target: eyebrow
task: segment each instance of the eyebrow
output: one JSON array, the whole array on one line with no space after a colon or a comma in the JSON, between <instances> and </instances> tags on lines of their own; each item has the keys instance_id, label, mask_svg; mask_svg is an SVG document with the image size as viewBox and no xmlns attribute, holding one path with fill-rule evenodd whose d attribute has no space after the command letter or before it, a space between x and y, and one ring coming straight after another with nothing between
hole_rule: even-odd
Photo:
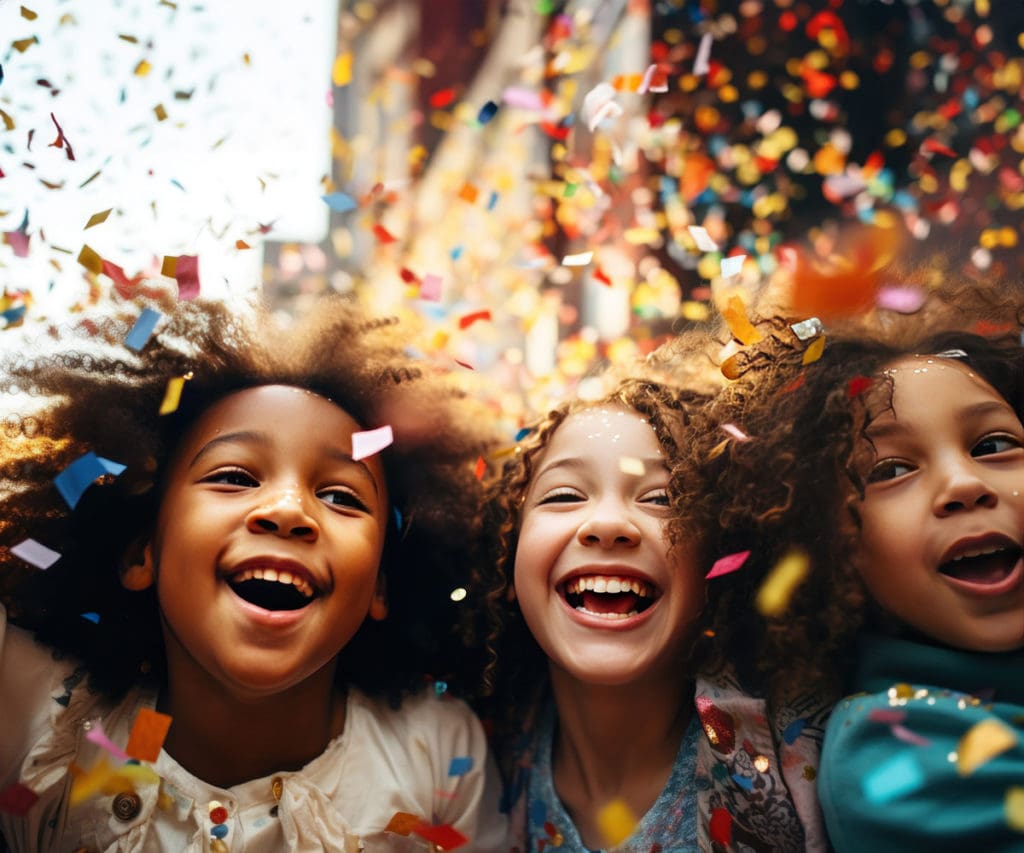
<instances>
[{"instance_id":1,"label":"eyebrow","mask_svg":"<svg viewBox=\"0 0 1024 853\"><path fill-rule=\"evenodd\" d=\"M976 419L990 414L1001 413L1011 414L1019 420L1021 419L1009 404L1004 401L991 400L953 410L955 415L959 419ZM892 419L880 424L873 420L866 428L867 435L873 439L883 438L904 433L910 430L897 419Z\"/></svg>"},{"instance_id":2,"label":"eyebrow","mask_svg":"<svg viewBox=\"0 0 1024 853\"><path fill-rule=\"evenodd\" d=\"M264 447L268 447L272 444L269 435L263 432L246 430L240 430L217 436L202 446L189 463L188 468L191 469L205 455L221 444L253 444ZM364 471L372 483L375 494L379 497L380 491L377 479L366 464L360 460L356 460L348 453L334 447L326 447L323 452L329 458L335 461L356 465Z\"/></svg>"},{"instance_id":3,"label":"eyebrow","mask_svg":"<svg viewBox=\"0 0 1024 853\"><path fill-rule=\"evenodd\" d=\"M582 457L563 457L546 464L536 471L534 480L551 471L562 468L581 469L586 467L590 462ZM628 454L620 454L618 458L638 459L644 465L645 473L652 468L663 468L669 471L669 465L666 459L661 456L636 457Z\"/></svg>"}]
</instances>

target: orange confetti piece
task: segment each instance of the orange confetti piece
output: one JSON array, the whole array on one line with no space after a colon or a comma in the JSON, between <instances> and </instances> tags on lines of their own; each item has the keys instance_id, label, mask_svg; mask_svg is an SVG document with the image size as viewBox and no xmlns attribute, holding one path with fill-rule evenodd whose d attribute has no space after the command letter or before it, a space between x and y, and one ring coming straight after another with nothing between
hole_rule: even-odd
<instances>
[{"instance_id":1,"label":"orange confetti piece","mask_svg":"<svg viewBox=\"0 0 1024 853\"><path fill-rule=\"evenodd\" d=\"M23 53L33 44L39 43L37 37L34 36L23 39L12 41L12 47L20 53Z\"/></svg>"},{"instance_id":2,"label":"orange confetti piece","mask_svg":"<svg viewBox=\"0 0 1024 853\"><path fill-rule=\"evenodd\" d=\"M235 243L236 249L241 250L247 250L252 248L245 240L238 239Z\"/></svg>"},{"instance_id":3,"label":"orange confetti piece","mask_svg":"<svg viewBox=\"0 0 1024 853\"><path fill-rule=\"evenodd\" d=\"M20 9L21 16L27 20L32 21L37 20L38 14L24 6L21 6Z\"/></svg>"},{"instance_id":4,"label":"orange confetti piece","mask_svg":"<svg viewBox=\"0 0 1024 853\"><path fill-rule=\"evenodd\" d=\"M482 456L479 456L476 463L474 473L477 479L481 481L486 471L486 462Z\"/></svg>"},{"instance_id":5,"label":"orange confetti piece","mask_svg":"<svg viewBox=\"0 0 1024 853\"><path fill-rule=\"evenodd\" d=\"M594 278L606 286L611 287L612 285L612 281L600 267L597 267L592 274Z\"/></svg>"},{"instance_id":6,"label":"orange confetti piece","mask_svg":"<svg viewBox=\"0 0 1024 853\"><path fill-rule=\"evenodd\" d=\"M0 110L0 120L2 120L7 131L13 130L16 126L14 119L8 113L1 109Z\"/></svg>"},{"instance_id":7,"label":"orange confetti piece","mask_svg":"<svg viewBox=\"0 0 1024 853\"><path fill-rule=\"evenodd\" d=\"M421 818L413 814L402 812L396 812L392 817L385 828L385 832L391 832L408 837L416 827L423 822Z\"/></svg>"},{"instance_id":8,"label":"orange confetti piece","mask_svg":"<svg viewBox=\"0 0 1024 853\"><path fill-rule=\"evenodd\" d=\"M491 314L490 310L480 310L482 311L473 312L460 317L459 322L459 329L466 329L474 323L478 321L491 320Z\"/></svg>"},{"instance_id":9,"label":"orange confetti piece","mask_svg":"<svg viewBox=\"0 0 1024 853\"><path fill-rule=\"evenodd\" d=\"M471 204L475 203L478 197L478 188L469 182L465 182L457 195L464 200Z\"/></svg>"},{"instance_id":10,"label":"orange confetti piece","mask_svg":"<svg viewBox=\"0 0 1024 853\"><path fill-rule=\"evenodd\" d=\"M628 805L622 800L613 800L601 809L596 816L599 829L609 847L615 847L627 840L632 834L638 823L636 817Z\"/></svg>"},{"instance_id":11,"label":"orange confetti piece","mask_svg":"<svg viewBox=\"0 0 1024 853\"><path fill-rule=\"evenodd\" d=\"M373 226L373 232L378 241L383 244L388 244L397 242L397 238L393 235L383 226L378 223Z\"/></svg>"},{"instance_id":12,"label":"orange confetti piece","mask_svg":"<svg viewBox=\"0 0 1024 853\"><path fill-rule=\"evenodd\" d=\"M107 219L112 211L112 208L94 214L90 217L83 230L86 230L97 225L104 223Z\"/></svg>"},{"instance_id":13,"label":"orange confetti piece","mask_svg":"<svg viewBox=\"0 0 1024 853\"><path fill-rule=\"evenodd\" d=\"M161 268L161 275L172 278L175 277L178 256L164 256Z\"/></svg>"},{"instance_id":14,"label":"orange confetti piece","mask_svg":"<svg viewBox=\"0 0 1024 853\"><path fill-rule=\"evenodd\" d=\"M746 306L738 296L733 295L729 299L726 306L721 313L734 337L744 345L750 345L763 340L763 336L750 322L746 313Z\"/></svg>"},{"instance_id":15,"label":"orange confetti piece","mask_svg":"<svg viewBox=\"0 0 1024 853\"><path fill-rule=\"evenodd\" d=\"M129 756L144 761L155 762L159 755L172 721L171 716L144 708L139 710L134 722L125 751Z\"/></svg>"}]
</instances>

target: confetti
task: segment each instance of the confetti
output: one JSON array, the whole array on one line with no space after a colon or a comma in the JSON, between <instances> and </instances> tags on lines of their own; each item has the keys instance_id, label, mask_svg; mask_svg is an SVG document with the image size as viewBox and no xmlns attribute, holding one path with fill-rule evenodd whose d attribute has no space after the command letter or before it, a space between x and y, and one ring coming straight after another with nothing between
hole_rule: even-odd
<instances>
[{"instance_id":1,"label":"confetti","mask_svg":"<svg viewBox=\"0 0 1024 853\"><path fill-rule=\"evenodd\" d=\"M86 230L100 224L104 223L107 219L112 211L112 208L111 208L94 214L90 217L83 230Z\"/></svg>"},{"instance_id":2,"label":"confetti","mask_svg":"<svg viewBox=\"0 0 1024 853\"><path fill-rule=\"evenodd\" d=\"M126 346L139 353L149 340L157 324L163 316L160 312L146 307L137 319L125 340Z\"/></svg>"},{"instance_id":3,"label":"confetti","mask_svg":"<svg viewBox=\"0 0 1024 853\"><path fill-rule=\"evenodd\" d=\"M751 553L747 550L724 556L715 561L711 569L704 578L707 580L726 575L739 570L745 564Z\"/></svg>"},{"instance_id":4,"label":"confetti","mask_svg":"<svg viewBox=\"0 0 1024 853\"><path fill-rule=\"evenodd\" d=\"M848 397L853 398L859 395L869 388L874 383L871 378L863 376L858 376L849 380L847 387L847 393Z\"/></svg>"},{"instance_id":5,"label":"confetti","mask_svg":"<svg viewBox=\"0 0 1024 853\"><path fill-rule=\"evenodd\" d=\"M694 61L692 73L697 76L701 76L705 75L709 72L710 68L709 62L713 39L713 35L708 31L702 35Z\"/></svg>"},{"instance_id":6,"label":"confetti","mask_svg":"<svg viewBox=\"0 0 1024 853\"><path fill-rule=\"evenodd\" d=\"M724 808L719 807L712 810L709 828L709 833L712 840L724 847L728 848L731 844L732 837L731 836L733 818L730 812Z\"/></svg>"},{"instance_id":7,"label":"confetti","mask_svg":"<svg viewBox=\"0 0 1024 853\"><path fill-rule=\"evenodd\" d=\"M492 101L487 101L481 108L477 116L477 122L483 126L492 120L498 111L498 105Z\"/></svg>"},{"instance_id":8,"label":"confetti","mask_svg":"<svg viewBox=\"0 0 1024 853\"><path fill-rule=\"evenodd\" d=\"M419 297L424 300L429 301L440 301L442 293L443 280L441 276L431 273L427 273L424 277L420 285L419 292Z\"/></svg>"},{"instance_id":9,"label":"confetti","mask_svg":"<svg viewBox=\"0 0 1024 853\"><path fill-rule=\"evenodd\" d=\"M743 254L723 258L721 261L721 275L725 278L730 278L740 273L747 256Z\"/></svg>"},{"instance_id":10,"label":"confetti","mask_svg":"<svg viewBox=\"0 0 1024 853\"><path fill-rule=\"evenodd\" d=\"M411 831L416 834L446 851L456 849L463 846L469 842L468 838L449 824L445 824L436 826L421 822Z\"/></svg>"},{"instance_id":11,"label":"confetti","mask_svg":"<svg viewBox=\"0 0 1024 853\"><path fill-rule=\"evenodd\" d=\"M761 614L769 618L783 615L793 594L806 577L810 568L810 561L806 554L794 549L783 556L762 583L756 595L755 606Z\"/></svg>"},{"instance_id":12,"label":"confetti","mask_svg":"<svg viewBox=\"0 0 1024 853\"><path fill-rule=\"evenodd\" d=\"M893 724L890 729L893 736L902 741L917 746L925 747L930 745L931 741L899 724Z\"/></svg>"},{"instance_id":13,"label":"confetti","mask_svg":"<svg viewBox=\"0 0 1024 853\"><path fill-rule=\"evenodd\" d=\"M96 480L107 475L118 476L125 470L126 466L98 456L91 451L79 457L54 478L54 483L62 497L71 509L75 508L82 495Z\"/></svg>"},{"instance_id":14,"label":"confetti","mask_svg":"<svg viewBox=\"0 0 1024 853\"><path fill-rule=\"evenodd\" d=\"M473 764L473 760L472 756L462 756L458 757L453 757L450 762L448 770L448 776L451 777L461 776L469 772L472 768ZM460 600L453 597L453 600Z\"/></svg>"},{"instance_id":15,"label":"confetti","mask_svg":"<svg viewBox=\"0 0 1024 853\"><path fill-rule=\"evenodd\" d=\"M905 314L911 314L917 312L923 305L926 297L924 292L918 288L908 287L892 287L880 287L876 297L877 307Z\"/></svg>"},{"instance_id":16,"label":"confetti","mask_svg":"<svg viewBox=\"0 0 1024 853\"><path fill-rule=\"evenodd\" d=\"M48 569L60 558L61 554L45 546L33 539L29 538L11 547L10 552L21 559L38 568L44 570Z\"/></svg>"},{"instance_id":17,"label":"confetti","mask_svg":"<svg viewBox=\"0 0 1024 853\"><path fill-rule=\"evenodd\" d=\"M820 359L824 351L826 340L825 336L821 335L812 341L804 352L802 358L802 364L807 365L814 363Z\"/></svg>"},{"instance_id":18,"label":"confetti","mask_svg":"<svg viewBox=\"0 0 1024 853\"><path fill-rule=\"evenodd\" d=\"M562 266L585 266L590 263L594 253L590 251L573 254L565 255L562 260Z\"/></svg>"},{"instance_id":19,"label":"confetti","mask_svg":"<svg viewBox=\"0 0 1024 853\"><path fill-rule=\"evenodd\" d=\"M1017 744L1018 737L1014 730L996 718L989 718L977 723L961 738L957 750L957 768L959 776L967 776L973 773L976 769Z\"/></svg>"},{"instance_id":20,"label":"confetti","mask_svg":"<svg viewBox=\"0 0 1024 853\"><path fill-rule=\"evenodd\" d=\"M327 204L330 209L336 212L345 212L353 210L358 207L357 201L349 195L343 192L334 192L321 196L322 200Z\"/></svg>"},{"instance_id":21,"label":"confetti","mask_svg":"<svg viewBox=\"0 0 1024 853\"><path fill-rule=\"evenodd\" d=\"M598 827L608 846L613 847L622 843L628 839L636 827L638 822L629 805L620 799L612 801L600 809L596 817Z\"/></svg>"},{"instance_id":22,"label":"confetti","mask_svg":"<svg viewBox=\"0 0 1024 853\"><path fill-rule=\"evenodd\" d=\"M1024 833L1024 787L1016 786L1007 789L1004 804L1004 811L1008 825L1014 830L1018 832Z\"/></svg>"},{"instance_id":23,"label":"confetti","mask_svg":"<svg viewBox=\"0 0 1024 853\"><path fill-rule=\"evenodd\" d=\"M459 318L458 324L460 329L466 329L474 323L480 321L488 321L492 319L491 310L480 310L482 311L472 312Z\"/></svg>"},{"instance_id":24,"label":"confetti","mask_svg":"<svg viewBox=\"0 0 1024 853\"><path fill-rule=\"evenodd\" d=\"M103 264L103 258L87 245L83 245L78 256L77 260L81 265L94 274L98 274L102 272Z\"/></svg>"},{"instance_id":25,"label":"confetti","mask_svg":"<svg viewBox=\"0 0 1024 853\"><path fill-rule=\"evenodd\" d=\"M21 816L25 816L38 799L38 795L28 787L20 783L15 783L0 791L0 812Z\"/></svg>"},{"instance_id":26,"label":"confetti","mask_svg":"<svg viewBox=\"0 0 1024 853\"><path fill-rule=\"evenodd\" d=\"M178 299L186 301L196 298L200 292L200 286L198 260L197 256L182 255L177 258L174 275L178 285Z\"/></svg>"},{"instance_id":27,"label":"confetti","mask_svg":"<svg viewBox=\"0 0 1024 853\"><path fill-rule=\"evenodd\" d=\"M162 416L172 413L178 409L186 377L173 377L168 380L163 399L157 413Z\"/></svg>"},{"instance_id":28,"label":"confetti","mask_svg":"<svg viewBox=\"0 0 1024 853\"><path fill-rule=\"evenodd\" d=\"M479 455L475 465L474 474L477 480L482 480L486 472L487 467L486 462L482 456Z\"/></svg>"},{"instance_id":29,"label":"confetti","mask_svg":"<svg viewBox=\"0 0 1024 853\"><path fill-rule=\"evenodd\" d=\"M155 762L158 758L172 721L170 716L143 707L138 711L130 733L127 746L125 750L128 755L141 761Z\"/></svg>"},{"instance_id":30,"label":"confetti","mask_svg":"<svg viewBox=\"0 0 1024 853\"><path fill-rule=\"evenodd\" d=\"M57 129L58 135L54 142L50 143L48 147L55 147L64 149L68 160L74 161L75 158L71 144L67 139L61 126L57 121L52 111L50 117Z\"/></svg>"},{"instance_id":31,"label":"confetti","mask_svg":"<svg viewBox=\"0 0 1024 853\"><path fill-rule=\"evenodd\" d=\"M722 316L725 320L733 336L741 343L746 346L763 340L763 336L750 322L747 316L746 307L740 297L734 295L729 297L727 304L721 311Z\"/></svg>"},{"instance_id":32,"label":"confetti","mask_svg":"<svg viewBox=\"0 0 1024 853\"><path fill-rule=\"evenodd\" d=\"M802 733L807 723L806 719L801 718L793 721L783 730L783 739L788 745L792 745Z\"/></svg>"},{"instance_id":33,"label":"confetti","mask_svg":"<svg viewBox=\"0 0 1024 853\"><path fill-rule=\"evenodd\" d=\"M352 79L352 75L353 57L351 52L344 52L335 58L332 68L332 82L335 87L343 87L348 85Z\"/></svg>"},{"instance_id":34,"label":"confetti","mask_svg":"<svg viewBox=\"0 0 1024 853\"><path fill-rule=\"evenodd\" d=\"M122 762L128 761L130 757L127 753L111 741L103 729L100 719L89 722L85 737L87 740L101 747L116 759Z\"/></svg>"},{"instance_id":35,"label":"confetti","mask_svg":"<svg viewBox=\"0 0 1024 853\"><path fill-rule=\"evenodd\" d=\"M392 444L394 440L393 431L391 425L386 425L373 430L357 432L352 434L352 458L357 461L375 455Z\"/></svg>"},{"instance_id":36,"label":"confetti","mask_svg":"<svg viewBox=\"0 0 1024 853\"><path fill-rule=\"evenodd\" d=\"M402 812L396 812L389 821L384 831L406 836L409 836L417 826L424 822L421 818L413 814Z\"/></svg>"},{"instance_id":37,"label":"confetti","mask_svg":"<svg viewBox=\"0 0 1024 853\"><path fill-rule=\"evenodd\" d=\"M397 238L391 234L388 230L378 223L373 225L373 232L378 241L383 244L388 244L397 242Z\"/></svg>"},{"instance_id":38,"label":"confetti","mask_svg":"<svg viewBox=\"0 0 1024 853\"><path fill-rule=\"evenodd\" d=\"M645 472L645 465L641 459L627 456L624 456L619 458L619 467L620 471L628 475L642 477Z\"/></svg>"},{"instance_id":39,"label":"confetti","mask_svg":"<svg viewBox=\"0 0 1024 853\"><path fill-rule=\"evenodd\" d=\"M911 755L905 753L894 756L872 770L861 780L862 790L866 799L874 805L882 805L921 788L925 781L925 775L917 760Z\"/></svg>"}]
</instances>

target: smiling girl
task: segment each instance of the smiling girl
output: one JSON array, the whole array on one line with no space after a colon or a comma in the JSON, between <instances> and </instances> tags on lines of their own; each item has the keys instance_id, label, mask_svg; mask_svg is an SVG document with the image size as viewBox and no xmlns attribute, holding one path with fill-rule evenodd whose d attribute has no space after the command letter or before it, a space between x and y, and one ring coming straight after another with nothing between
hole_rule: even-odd
<instances>
[{"instance_id":1,"label":"smiling girl","mask_svg":"<svg viewBox=\"0 0 1024 853\"><path fill-rule=\"evenodd\" d=\"M499 733L507 776L506 803L519 850L538 851L548 846L571 851L810 850L818 849L813 784L800 774L816 760L815 721L786 742L781 736L780 718L769 719L765 702L744 694L732 672L707 669L711 657L704 589L705 547L698 522L672 544L667 531L673 512L669 479L682 442L688 440L688 420L704 401L699 395L640 380L625 380L613 394L597 402L572 401L557 408L522 442L493 491L490 507L497 571L494 605Z\"/></svg>"},{"instance_id":2,"label":"smiling girl","mask_svg":"<svg viewBox=\"0 0 1024 853\"><path fill-rule=\"evenodd\" d=\"M239 319L222 306L198 303L170 307L160 332L135 356L120 343L129 327L123 318L84 323L41 345L51 353L5 360L9 384L43 402L36 413L7 419L0 560L10 623L0 614L0 828L13 851L102 850L235 851L425 849L442 834L450 845L465 837L475 850L500 849L505 836L481 727L465 705L424 686L427 672L456 682L472 673L472 660L456 637L451 589L464 580L473 528L474 460L489 444L480 418L451 385L406 359L389 323L371 322L341 302L326 301L306 324L285 332L265 318ZM171 724L144 771L123 763L135 724L156 712ZM89 472L69 494L67 472L87 453L127 466L121 474ZM62 555L46 572L29 570L16 546L30 537ZM170 381L185 380L179 404L162 405ZM386 426L394 437L363 449ZM17 624L60 653L56 658Z\"/></svg>"},{"instance_id":3,"label":"smiling girl","mask_svg":"<svg viewBox=\"0 0 1024 853\"><path fill-rule=\"evenodd\" d=\"M780 554L797 547L810 557L811 570L781 615L766 620L764 668L778 681L829 678L847 693L828 720L818 788L831 842L837 850L1015 850L1024 848L1024 828L1019 805L1024 769L1024 431L1024 362L1017 338L989 340L966 332L910 337L904 323L875 328L875 337L833 335L820 359L805 365L805 345L780 326L749 360L752 370L716 402L718 417L731 417L750 440L732 445L712 473L723 492L723 550L752 547L751 562L733 581L737 591L757 589Z\"/></svg>"}]
</instances>

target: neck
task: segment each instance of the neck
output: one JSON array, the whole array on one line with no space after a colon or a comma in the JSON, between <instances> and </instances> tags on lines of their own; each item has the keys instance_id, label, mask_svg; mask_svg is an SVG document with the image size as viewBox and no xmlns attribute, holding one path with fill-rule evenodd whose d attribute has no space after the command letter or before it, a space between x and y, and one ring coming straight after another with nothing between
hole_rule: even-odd
<instances>
[{"instance_id":1,"label":"neck","mask_svg":"<svg viewBox=\"0 0 1024 853\"><path fill-rule=\"evenodd\" d=\"M174 718L163 748L190 773L210 784L226 788L278 772L298 770L324 752L331 739L342 732L345 721L345 695L333 684L333 666L329 666L288 690L268 696L242 696L230 693L206 675L197 679L191 670L185 678L170 668L166 687L160 697L159 710Z\"/></svg>"},{"instance_id":2,"label":"neck","mask_svg":"<svg viewBox=\"0 0 1024 853\"><path fill-rule=\"evenodd\" d=\"M558 727L552 751L552 770L555 789L577 827L585 844L592 849L607 845L597 826L597 814L612 800L624 801L638 820L652 807L668 780L693 708L693 684L680 678L654 678L639 684L610 687L585 684L552 666L552 686L558 717Z\"/></svg>"}]
</instances>

